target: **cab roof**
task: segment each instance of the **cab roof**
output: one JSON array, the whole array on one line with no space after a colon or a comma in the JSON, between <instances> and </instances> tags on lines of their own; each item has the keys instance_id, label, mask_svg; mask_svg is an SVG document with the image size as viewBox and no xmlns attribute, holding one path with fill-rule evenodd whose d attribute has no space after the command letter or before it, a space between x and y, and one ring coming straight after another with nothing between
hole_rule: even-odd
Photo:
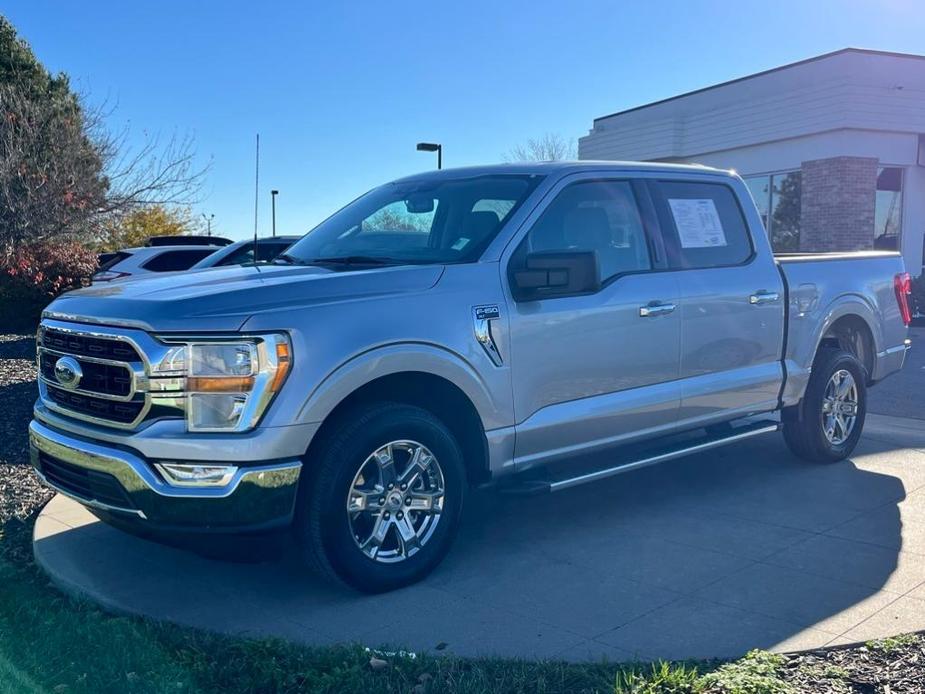
<instances>
[{"instance_id":1,"label":"cab roof","mask_svg":"<svg viewBox=\"0 0 925 694\"><path fill-rule=\"evenodd\" d=\"M543 175L570 173L600 169L634 171L662 171L672 173L708 173L730 175L730 171L697 164L664 163L598 160L576 161L520 162L463 167L428 171L401 178L394 182L408 182L425 179L432 180L443 178L447 179L491 175L517 174L522 175Z\"/></svg>"}]
</instances>

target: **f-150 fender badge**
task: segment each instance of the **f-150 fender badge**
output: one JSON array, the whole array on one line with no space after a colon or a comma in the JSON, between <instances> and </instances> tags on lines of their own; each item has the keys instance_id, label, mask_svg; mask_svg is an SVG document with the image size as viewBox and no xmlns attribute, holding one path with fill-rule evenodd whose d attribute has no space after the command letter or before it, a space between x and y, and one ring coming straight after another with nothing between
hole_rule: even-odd
<instances>
[{"instance_id":1,"label":"f-150 fender badge","mask_svg":"<svg viewBox=\"0 0 925 694\"><path fill-rule=\"evenodd\" d=\"M500 313L499 306L495 304L483 305L473 307L473 311L474 331L476 339L480 344L489 358L495 366L501 366L503 361L492 333L492 322L500 318Z\"/></svg>"}]
</instances>

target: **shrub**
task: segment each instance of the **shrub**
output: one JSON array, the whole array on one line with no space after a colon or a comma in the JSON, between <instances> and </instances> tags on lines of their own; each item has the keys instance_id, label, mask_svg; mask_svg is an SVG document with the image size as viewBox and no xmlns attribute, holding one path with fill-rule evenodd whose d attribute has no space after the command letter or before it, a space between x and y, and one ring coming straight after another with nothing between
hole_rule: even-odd
<instances>
[{"instance_id":1,"label":"shrub","mask_svg":"<svg viewBox=\"0 0 925 694\"><path fill-rule=\"evenodd\" d=\"M38 242L5 249L0 256L0 326L6 329L33 329L37 323L43 308L60 293L79 286L86 282L97 266L97 255L77 242Z\"/></svg>"},{"instance_id":2,"label":"shrub","mask_svg":"<svg viewBox=\"0 0 925 694\"><path fill-rule=\"evenodd\" d=\"M709 693L738 694L796 694L795 688L780 676L786 662L783 656L759 650L753 650L739 660L723 665L715 671L704 676L701 681L702 691Z\"/></svg>"}]
</instances>

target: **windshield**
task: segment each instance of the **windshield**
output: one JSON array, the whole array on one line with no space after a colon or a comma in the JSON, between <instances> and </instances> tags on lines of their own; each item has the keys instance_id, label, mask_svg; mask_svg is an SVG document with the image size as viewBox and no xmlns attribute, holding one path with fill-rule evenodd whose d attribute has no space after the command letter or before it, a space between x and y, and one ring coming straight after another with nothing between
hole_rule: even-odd
<instances>
[{"instance_id":1,"label":"windshield","mask_svg":"<svg viewBox=\"0 0 925 694\"><path fill-rule=\"evenodd\" d=\"M289 262L309 263L340 260L358 263L455 263L476 261L504 223L535 188L542 177L535 175L488 175L461 179L426 179L388 184L375 189L348 205L311 231L287 250L282 259Z\"/></svg>"}]
</instances>

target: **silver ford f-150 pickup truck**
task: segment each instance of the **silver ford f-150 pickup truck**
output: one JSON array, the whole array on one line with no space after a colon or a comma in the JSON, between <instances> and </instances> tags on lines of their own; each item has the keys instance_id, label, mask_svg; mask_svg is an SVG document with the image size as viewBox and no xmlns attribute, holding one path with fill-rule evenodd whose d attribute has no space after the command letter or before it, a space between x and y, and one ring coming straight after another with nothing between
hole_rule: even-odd
<instances>
[{"instance_id":1,"label":"silver ford f-150 pickup truck","mask_svg":"<svg viewBox=\"0 0 925 694\"><path fill-rule=\"evenodd\" d=\"M72 291L49 305L38 333L39 395L29 433L35 468L48 484L119 527L170 541L181 536L291 530L308 565L364 591L383 591L417 581L442 560L456 532L467 487L497 481L515 491L551 492L781 428L793 453L810 461L835 461L850 455L862 431L868 387L901 368L907 346L909 280L897 252L774 256L745 184L733 173L693 166L583 162L509 165L430 172L389 183L353 201L298 241L273 266L228 268L134 280Z\"/></svg>"}]
</instances>

